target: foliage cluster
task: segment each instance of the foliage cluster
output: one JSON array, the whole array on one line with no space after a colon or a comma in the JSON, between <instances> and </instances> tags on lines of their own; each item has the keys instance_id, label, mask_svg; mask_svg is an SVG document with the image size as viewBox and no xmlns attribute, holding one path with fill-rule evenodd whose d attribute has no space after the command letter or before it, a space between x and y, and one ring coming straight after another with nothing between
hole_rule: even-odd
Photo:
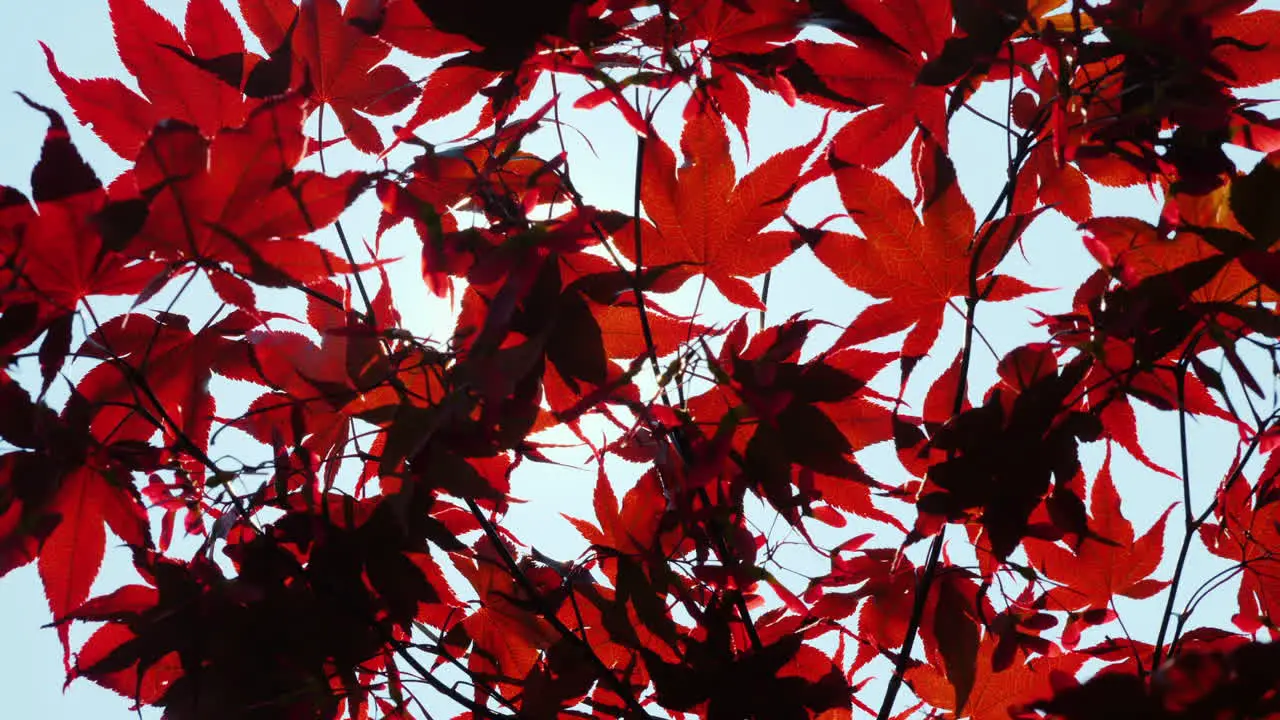
<instances>
[{"instance_id":1,"label":"foliage cluster","mask_svg":"<svg viewBox=\"0 0 1280 720\"><path fill-rule=\"evenodd\" d=\"M109 0L120 57L136 83L67 75L47 47L48 68L72 109L129 168L105 184L78 154L63 116L23 96L50 125L29 193L0 187L0 575L36 562L72 678L86 678L171 718L403 718L462 712L464 718L906 718L1280 718L1280 619L1280 497L1276 394L1258 374L1280 339L1280 125L1238 92L1280 78L1280 13L1237 0L552 0L238 0L191 0L181 31L141 0ZM1065 312L1041 316L1041 340L1002 352L991 388L971 383L980 308L1039 292L1006 271L1027 227L1050 212L1070 218L1097 265ZM547 432L573 437L598 470L593 519L568 518L591 548L573 561L552 561L502 527L518 466L558 459ZM571 181L569 152L542 158L522 149L531 134L562 132L561 104L623 118L637 139L618 167L636 182L631 211L601 209ZM366 193L381 203L376 236L405 223L421 238L421 290L457 300L456 324L442 343L413 335L377 246L353 247L341 218ZM814 318L765 322L770 270L799 252L874 301L841 321L837 340L817 346ZM977 93L999 87L1009 101L987 120L1007 133L1007 182L981 217L958 186L948 129ZM739 171L730 148L749 145L752 97L829 110L833 128ZM1111 455L1126 453L1181 490L1182 502L1139 535L1124 516ZM757 498L826 565L804 588L780 579L768 536L747 512ZM1192 422L1224 423L1238 430L1237 457L1224 477L1191 481ZM1163 207L1157 219L1093 216L1090 193L1145 184ZM1177 417L1181 468L1159 466L1139 441L1137 417L1156 410ZM726 325L658 305L691 281L747 313ZM129 548L141 581L90 598L111 532ZM1114 599L1145 598L1160 621L1155 637L1129 637ZM479 99L474 130L443 149L420 135ZM1237 594L1230 629L1197 625L1193 611L1212 592ZM890 445L911 481L894 482L865 469L854 453ZM247 413L219 416L214 377L257 388ZM1222 572L1200 590L1180 586L1193 548L1222 559ZM817 222L789 211L796 193L824 188L839 213ZM209 446L222 431L254 439L261 458L214 459ZM955 361L908 404L921 358L954 354ZM910 154L914 199L877 171L902 151ZM349 143L372 169L328 172L325 149ZM679 137L656 131L657 108L682 103ZM1106 446L1106 462L1090 481L1079 456L1083 445ZM960 347L946 348L938 335L948 312L964 319ZM1266 154L1248 173L1236 169L1228 144ZM435 63L423 82L401 70L411 56ZM814 541L816 526L848 530L833 548ZM119 296L130 311L100 316L100 296ZM73 623L98 624L82 647L70 646ZM632 486L614 488L620 466L644 468ZM1172 578L1157 579L1171 525ZM219 307L199 320L201 286ZM896 372L897 394L870 383ZM552 82L550 102L529 100Z\"/></svg>"}]
</instances>

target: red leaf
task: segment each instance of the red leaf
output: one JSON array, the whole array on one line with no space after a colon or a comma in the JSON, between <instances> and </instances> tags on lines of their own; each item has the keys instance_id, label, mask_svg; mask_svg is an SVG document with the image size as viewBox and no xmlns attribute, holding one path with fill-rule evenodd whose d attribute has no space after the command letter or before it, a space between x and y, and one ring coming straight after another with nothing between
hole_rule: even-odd
<instances>
[{"instance_id":1,"label":"red leaf","mask_svg":"<svg viewBox=\"0 0 1280 720\"><path fill-rule=\"evenodd\" d=\"M70 78L57 69L52 53L46 48L49 68L81 121L92 124L101 138L123 158L133 159L151 127L162 118L189 122L209 137L222 128L241 125L251 106L238 89L183 58L179 52L203 59L244 52L243 40L231 16L218 0L192 0L187 9L186 37L143 0L110 0L110 12L121 62L136 79L145 101L114 80L81 81Z\"/></svg>"},{"instance_id":2,"label":"red leaf","mask_svg":"<svg viewBox=\"0 0 1280 720\"><path fill-rule=\"evenodd\" d=\"M1110 473L1110 451L1093 484L1090 507L1089 533L1074 552L1044 541L1028 540L1025 544L1032 563L1045 575L1062 584L1049 592L1052 601L1069 610L1109 608L1113 595L1146 596L1168 584L1163 581L1154 586L1148 578L1156 569L1163 554L1163 535L1169 510L1140 538L1135 541L1133 527L1121 513L1120 501Z\"/></svg>"},{"instance_id":3,"label":"red leaf","mask_svg":"<svg viewBox=\"0 0 1280 720\"><path fill-rule=\"evenodd\" d=\"M51 510L60 515L60 520L41 548L38 565L46 596L55 621L61 622L84 603L97 576L103 559L106 539L103 523L104 519L121 539L137 547L145 546L148 540L146 514L136 495L127 490L114 488L99 472L88 467L81 467L64 477ZM59 638L64 648L64 662L70 674L69 624L64 622L57 626Z\"/></svg>"},{"instance_id":4,"label":"red leaf","mask_svg":"<svg viewBox=\"0 0 1280 720\"><path fill-rule=\"evenodd\" d=\"M1035 146L1019 173L1015 190L1014 208L1015 212L1028 212L1035 208L1037 198L1045 206L1052 207L1076 223L1084 223L1092 216L1091 191L1087 180L1080 170L1069 164L1059 164L1053 155L1052 147L1046 142Z\"/></svg>"},{"instance_id":5,"label":"red leaf","mask_svg":"<svg viewBox=\"0 0 1280 720\"><path fill-rule=\"evenodd\" d=\"M449 115L464 107L476 98L480 91L492 84L499 77L497 72L465 65L451 65L439 68L431 74L423 88L421 101L405 125L396 130L397 143L407 138L411 138L416 130L429 122Z\"/></svg>"},{"instance_id":6,"label":"red leaf","mask_svg":"<svg viewBox=\"0 0 1280 720\"><path fill-rule=\"evenodd\" d=\"M101 565L105 547L105 532L100 518L96 514L98 481L90 470L83 469L65 478L54 507L62 518L41 549L38 564L47 599L55 620L61 620L85 601ZM70 671L69 624L60 624L57 633L64 649L64 663Z\"/></svg>"},{"instance_id":7,"label":"red leaf","mask_svg":"<svg viewBox=\"0 0 1280 720\"><path fill-rule=\"evenodd\" d=\"M221 131L209 142L188 126L171 125L160 128L147 142L133 176L140 192L157 192L137 243L164 259L188 262L229 261L240 275L259 284L278 287L316 282L319 278L351 270L348 263L298 238L333 222L365 187L366 175L353 171L333 178L313 171L291 172L305 150L302 107L297 100L284 100L262 105L243 128Z\"/></svg>"},{"instance_id":8,"label":"red leaf","mask_svg":"<svg viewBox=\"0 0 1280 720\"><path fill-rule=\"evenodd\" d=\"M672 42L676 47L697 41L705 42L713 55L721 56L736 53L759 53L791 40L798 33L798 21L803 17L804 7L788 2L754 2L750 4L733 0L678 0L671 4L671 9L680 19ZM654 24L661 24L663 18L659 17L649 21Z\"/></svg>"},{"instance_id":9,"label":"red leaf","mask_svg":"<svg viewBox=\"0 0 1280 720\"><path fill-rule=\"evenodd\" d=\"M952 34L953 19L945 3L892 0L881 3L857 2L848 6L851 15L871 32L860 32L857 46L802 42L797 44L798 56L810 66L827 92L808 99L832 107L830 96L844 97L866 109L838 132L832 144L835 153L842 161L876 167L885 163L900 150L918 126L945 149L947 142L946 94L943 87L919 80L928 64L942 55L944 44Z\"/></svg>"},{"instance_id":10,"label":"red leaf","mask_svg":"<svg viewBox=\"0 0 1280 720\"><path fill-rule=\"evenodd\" d=\"M239 0L240 11L250 29L268 52L277 48L285 41L287 30L298 12L293 0Z\"/></svg>"},{"instance_id":11,"label":"red leaf","mask_svg":"<svg viewBox=\"0 0 1280 720\"><path fill-rule=\"evenodd\" d=\"M183 674L177 652L171 652L146 669L140 683L138 676L138 667L135 663L123 669L104 672L94 670L94 666L106 659L115 651L137 638L125 624L111 623L97 629L77 654L75 675L87 677L126 698L135 699L144 704L151 704L161 699L171 683Z\"/></svg>"},{"instance_id":12,"label":"red leaf","mask_svg":"<svg viewBox=\"0 0 1280 720\"><path fill-rule=\"evenodd\" d=\"M960 389L960 375L962 356L959 352L952 363L943 374L930 388L926 396L922 415L922 419L928 423L944 424L957 413L957 394ZM968 410L970 406L967 397L960 399L960 411Z\"/></svg>"},{"instance_id":13,"label":"red leaf","mask_svg":"<svg viewBox=\"0 0 1280 720\"><path fill-rule=\"evenodd\" d=\"M4 304L10 306L25 301L37 302L44 323L76 311L81 302L92 295L130 295L138 293L162 265L150 259L132 261L107 247L102 234L112 229L106 218L110 205L100 182L71 142L65 125L59 114L41 106L31 105L48 116L50 124L38 162L31 177L36 212L31 212L25 198L15 191L6 198L13 214L22 213L11 228L4 228L13 240L0 233L0 248L21 271L20 280L7 289Z\"/></svg>"},{"instance_id":14,"label":"red leaf","mask_svg":"<svg viewBox=\"0 0 1280 720\"><path fill-rule=\"evenodd\" d=\"M147 418L167 418L165 433L175 432L171 422L202 450L207 440L214 412L213 399L209 392L208 381L214 371L233 377L248 375L248 351L240 342L224 336L218 324L206 327L197 334L190 333L186 317L164 314L158 320L144 315L130 314L110 319L86 340L80 351L85 356L121 360L96 365L79 383L78 390L89 402L97 404L93 418L93 433L100 438L148 440L159 429ZM138 375L146 380L150 394L137 393Z\"/></svg>"},{"instance_id":15,"label":"red leaf","mask_svg":"<svg viewBox=\"0 0 1280 720\"><path fill-rule=\"evenodd\" d=\"M1215 51L1216 58L1229 68L1233 77L1228 78L1232 87L1254 87L1280 78L1280 48L1274 39L1280 35L1280 11L1272 9L1264 9L1253 12L1239 14L1233 13L1213 24L1214 35L1219 38L1231 38L1236 42L1221 44Z\"/></svg>"},{"instance_id":16,"label":"red leaf","mask_svg":"<svg viewBox=\"0 0 1280 720\"><path fill-rule=\"evenodd\" d=\"M135 158L152 128L162 117L151 103L131 90L122 82L113 78L101 78L86 80L75 79L63 73L57 65L52 50L41 42L46 57L48 69L74 111L78 120L88 126L115 152L122 157Z\"/></svg>"},{"instance_id":17,"label":"red leaf","mask_svg":"<svg viewBox=\"0 0 1280 720\"><path fill-rule=\"evenodd\" d=\"M1051 658L1045 657L1030 659L1020 653L1018 658L1005 670L998 672L992 671L992 659L997 643L994 634L988 633L983 639L975 663L977 671L963 711L954 714L976 720L1009 720L1011 709L1020 708L1037 700L1052 697L1054 690L1054 674L1073 675L1084 662L1085 656L1078 654L1066 654ZM930 665L920 665L908 671L907 682L917 696L935 707L951 711L957 710L957 690L951 679Z\"/></svg>"},{"instance_id":18,"label":"red leaf","mask_svg":"<svg viewBox=\"0 0 1280 720\"><path fill-rule=\"evenodd\" d=\"M1174 479L1179 479L1178 475L1154 462L1145 451L1138 438L1136 418L1133 408L1128 399L1121 395L1108 402L1100 414L1100 418L1108 435L1137 460L1151 469Z\"/></svg>"},{"instance_id":19,"label":"red leaf","mask_svg":"<svg viewBox=\"0 0 1280 720\"><path fill-rule=\"evenodd\" d=\"M903 357L922 357L933 346L947 306L952 297L968 295L971 266L981 279L993 270L1023 230L1027 219L1016 215L985 227L979 236L986 236L982 256L974 264L969 247L975 243L974 213L959 188L950 160L934 142L924 141L917 156L918 191L923 200L921 221L906 198L890 180L866 168L836 164L836 179L844 205L867 238L832 232L823 233L811 245L817 258L848 285L885 302L867 308L850 324L836 345L840 347L862 343L914 326L903 347Z\"/></svg>"},{"instance_id":20,"label":"red leaf","mask_svg":"<svg viewBox=\"0 0 1280 720\"><path fill-rule=\"evenodd\" d=\"M302 0L299 10L298 25L294 35L294 50L308 68L314 98L332 108L348 138L357 149L369 153L381 153L383 144L375 128L361 113L377 116L393 114L406 107L418 94L418 88L400 68L388 65L378 65L390 52L390 47L380 40L361 31L349 22L336 0ZM348 12L357 5L351 2Z\"/></svg>"},{"instance_id":21,"label":"red leaf","mask_svg":"<svg viewBox=\"0 0 1280 720\"><path fill-rule=\"evenodd\" d=\"M647 140L641 193L645 210L652 222L642 222L642 258L646 267L669 265L680 266L671 272L687 276L703 274L732 302L747 308L764 308L755 291L743 280L768 271L792 253L794 233L781 231L761 232L768 224L781 217L796 186L796 177L821 138L771 157L736 183L725 126L718 115L699 111L686 125L680 142L686 163L677 170L674 153L659 137ZM636 241L631 226L618 233L617 247L629 260L636 261Z\"/></svg>"}]
</instances>

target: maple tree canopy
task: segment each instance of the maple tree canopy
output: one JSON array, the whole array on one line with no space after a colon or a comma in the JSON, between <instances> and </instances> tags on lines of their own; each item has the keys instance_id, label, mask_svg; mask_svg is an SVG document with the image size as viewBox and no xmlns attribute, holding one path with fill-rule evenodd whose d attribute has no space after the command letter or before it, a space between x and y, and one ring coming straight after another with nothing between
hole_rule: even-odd
<instances>
[{"instance_id":1,"label":"maple tree canopy","mask_svg":"<svg viewBox=\"0 0 1280 720\"><path fill-rule=\"evenodd\" d=\"M1280 407L1275 380L1280 333L1280 126L1250 90L1280 78L1280 13L1243 0L469 0L189 0L181 29L142 0L108 0L116 45L130 79L79 76L46 45L47 70L66 99L22 95L9 106L48 124L28 189L0 187L0 573L36 564L70 681L96 683L171 720L392 718L809 720L869 717L1121 719L1280 718L1280 546ZM782 319L769 313L772 272L790 258L870 299ZM975 118L999 139L982 156L1002 184L990 197L961 192L959 119ZM595 477L590 518L564 513L522 480L534 465ZM549 554L503 523L525 501L543 520L581 534L580 555ZM1023 276L1041 240L1091 256L1087 275L1029 265L1072 297L1062 307ZM1099 215L1104 196L1134 186L1158 201L1149 217ZM1016 346L983 321L1014 300L1038 312ZM127 168L106 182L76 150L92 132ZM138 579L113 589L95 586L108 547L131 558ZM573 176L584 153L606 157L618 188ZM596 144L570 111L615 123L628 141ZM821 126L753 123L761 111L823 114ZM418 333L427 300L450 306L452 325ZM382 251L390 232L409 233L421 264ZM1065 229L1048 239L1027 232L1046 221ZM69 629L81 623L92 633L76 647ZM890 180L896 158L911 181Z\"/></svg>"}]
</instances>

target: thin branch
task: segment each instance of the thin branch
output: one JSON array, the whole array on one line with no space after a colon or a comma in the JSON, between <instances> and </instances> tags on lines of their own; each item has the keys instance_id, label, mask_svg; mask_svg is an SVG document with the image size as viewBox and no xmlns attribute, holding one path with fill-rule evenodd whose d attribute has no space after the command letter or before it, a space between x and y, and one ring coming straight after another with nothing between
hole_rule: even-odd
<instances>
[{"instance_id":1,"label":"thin branch","mask_svg":"<svg viewBox=\"0 0 1280 720\"><path fill-rule=\"evenodd\" d=\"M988 225L1004 203L1007 215L1012 208L1016 168L1011 167L1007 175L1006 183L982 222L976 227L988 229L979 233L970 247L969 292L966 299L965 334L961 352L958 384L954 400L952 416L960 415L967 395L968 372L972 356L976 310L982 296L978 287L979 264L992 237L994 228ZM877 720L887 720L891 716L896 697L901 688L923 617L928 595L938 570L945 533L945 524L933 538L918 584L904 642L877 716ZM1018 149L1012 165L1020 165L1024 162L1032 140L1037 132L1041 121L1040 119L1019 138Z\"/></svg>"},{"instance_id":2,"label":"thin branch","mask_svg":"<svg viewBox=\"0 0 1280 720\"><path fill-rule=\"evenodd\" d=\"M1158 668L1163 652L1179 584L1182 577L1190 547L1198 531L1215 509L1220 501L1243 475L1243 470L1261 443L1268 425L1276 419L1274 414L1258 427L1245 452L1206 508L1188 522L1180 550L1154 651L1152 668ZM1184 483L1188 483L1188 458L1183 391L1183 383L1178 381L1179 401ZM1185 621L1181 621L1170 642L1171 649L1176 646L1180 630Z\"/></svg>"},{"instance_id":3,"label":"thin branch","mask_svg":"<svg viewBox=\"0 0 1280 720\"><path fill-rule=\"evenodd\" d=\"M554 610L548 607L544 598L522 570L493 525L474 499L467 497L465 501L470 511L479 523L486 536L494 546L508 572L534 604L538 612L555 631L578 647L589 660L602 680L623 699L633 716L639 718L650 718L633 694L633 688L624 682L603 662L590 645L585 642L562 622Z\"/></svg>"}]
</instances>

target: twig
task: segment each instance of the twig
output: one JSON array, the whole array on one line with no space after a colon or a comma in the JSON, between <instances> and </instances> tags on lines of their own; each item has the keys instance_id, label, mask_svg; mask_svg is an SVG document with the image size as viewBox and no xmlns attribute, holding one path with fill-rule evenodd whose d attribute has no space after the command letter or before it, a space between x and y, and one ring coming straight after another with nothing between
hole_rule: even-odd
<instances>
[{"instance_id":1,"label":"twig","mask_svg":"<svg viewBox=\"0 0 1280 720\"><path fill-rule=\"evenodd\" d=\"M625 683L603 662L590 645L586 643L560 620L554 610L548 607L543 597L521 569L494 526L474 499L467 497L465 501L470 511L480 524L483 531L501 558L509 573L534 604L538 612L554 630L579 648L594 666L602 681L609 685L624 701L635 718L650 718L633 694L633 688Z\"/></svg>"}]
</instances>

